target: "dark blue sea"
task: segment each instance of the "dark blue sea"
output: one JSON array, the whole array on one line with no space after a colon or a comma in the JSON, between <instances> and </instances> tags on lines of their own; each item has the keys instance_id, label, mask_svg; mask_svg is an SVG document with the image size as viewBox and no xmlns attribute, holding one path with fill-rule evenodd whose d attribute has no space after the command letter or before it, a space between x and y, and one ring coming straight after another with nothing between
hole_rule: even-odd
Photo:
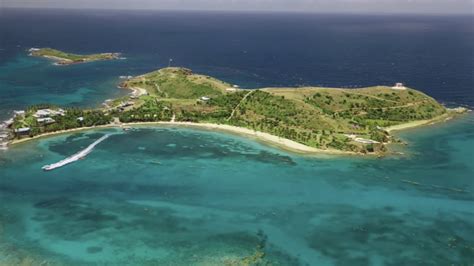
<instances>
[{"instance_id":1,"label":"dark blue sea","mask_svg":"<svg viewBox=\"0 0 474 266\"><path fill-rule=\"evenodd\" d=\"M167 66L170 58L174 60L173 65L191 68L196 72L207 74L248 88L270 86L293 86L314 85L336 87L356 87L376 85L390 85L401 82L430 94L442 102L469 105L474 105L473 85L474 81L473 68L474 23L472 16L451 17L447 16L353 15L205 13L128 11L110 11L22 10L2 9L0 15L0 108L2 112L40 101L56 102L63 104L89 106L121 93L114 89L120 75L136 75ZM128 59L123 61L103 62L90 66L79 65L60 70L45 60L26 58L25 50L31 47L49 47L77 53L122 52Z\"/></svg>"},{"instance_id":2,"label":"dark blue sea","mask_svg":"<svg viewBox=\"0 0 474 266\"><path fill-rule=\"evenodd\" d=\"M380 159L323 156L311 157L292 154L243 137L216 132L170 127L141 127L128 132L113 129L88 131L45 138L14 146L0 153L0 265L107 265L254 265L248 262L276 265L473 265L474 259L474 116L469 114L452 121L398 133L409 145L401 148L405 155ZM187 67L198 73L210 75L245 88L310 85L348 88L403 83L430 95L448 106L474 107L474 16L372 15L136 11L11 9L0 8L0 121L8 118L15 109L46 102L68 106L97 107L105 100L129 93L117 87L120 75L136 75L167 66L171 57L173 66ZM49 47L76 53L121 52L126 59L56 67L47 59L29 57L26 50L32 47ZM58 161L87 146L105 133L113 134L85 159L52 172L42 172L41 166Z\"/></svg>"}]
</instances>

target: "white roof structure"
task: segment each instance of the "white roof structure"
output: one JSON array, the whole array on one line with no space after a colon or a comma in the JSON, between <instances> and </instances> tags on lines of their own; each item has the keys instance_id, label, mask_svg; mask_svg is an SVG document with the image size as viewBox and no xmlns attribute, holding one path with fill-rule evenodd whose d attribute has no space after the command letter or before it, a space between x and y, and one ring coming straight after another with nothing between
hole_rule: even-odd
<instances>
[{"instance_id":1,"label":"white roof structure","mask_svg":"<svg viewBox=\"0 0 474 266\"><path fill-rule=\"evenodd\" d=\"M15 115L24 115L25 113L25 111L23 110L15 110L13 111Z\"/></svg>"},{"instance_id":2,"label":"white roof structure","mask_svg":"<svg viewBox=\"0 0 474 266\"><path fill-rule=\"evenodd\" d=\"M28 127L23 127L25 128L21 128L15 129L15 132L20 133L22 133L30 131L30 128Z\"/></svg>"},{"instance_id":3,"label":"white roof structure","mask_svg":"<svg viewBox=\"0 0 474 266\"><path fill-rule=\"evenodd\" d=\"M392 89L399 90L405 90L407 89L404 85L403 83L396 83L392 88Z\"/></svg>"},{"instance_id":4,"label":"white roof structure","mask_svg":"<svg viewBox=\"0 0 474 266\"><path fill-rule=\"evenodd\" d=\"M42 123L53 123L57 122L53 119L49 117L44 117L46 118L37 118L37 122Z\"/></svg>"},{"instance_id":5,"label":"white roof structure","mask_svg":"<svg viewBox=\"0 0 474 266\"><path fill-rule=\"evenodd\" d=\"M50 115L49 109L41 109L43 110L39 110L33 115L36 117L45 117Z\"/></svg>"},{"instance_id":6,"label":"white roof structure","mask_svg":"<svg viewBox=\"0 0 474 266\"><path fill-rule=\"evenodd\" d=\"M32 116L39 118L53 116L60 115L64 115L65 111L65 110L61 109L56 110L48 109L43 109L37 110L35 114Z\"/></svg>"}]
</instances>

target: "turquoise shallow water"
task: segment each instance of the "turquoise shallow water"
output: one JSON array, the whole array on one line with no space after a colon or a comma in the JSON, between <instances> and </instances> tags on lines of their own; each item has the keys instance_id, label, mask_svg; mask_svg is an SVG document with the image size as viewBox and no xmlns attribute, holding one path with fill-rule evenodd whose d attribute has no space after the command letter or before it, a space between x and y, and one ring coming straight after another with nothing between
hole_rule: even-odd
<instances>
[{"instance_id":1,"label":"turquoise shallow water","mask_svg":"<svg viewBox=\"0 0 474 266\"><path fill-rule=\"evenodd\" d=\"M26 257L69 265L220 265L255 254L257 247L262 246L267 260L276 265L468 265L474 261L473 161L474 135L474 116L468 115L460 119L443 124L405 131L400 135L410 143L403 157L379 159L335 157L305 157L287 153L238 136L186 128L141 128L126 132L118 130L97 130L58 136L18 145L0 155L0 187L1 213L0 264L19 260ZM51 172L41 172L41 165L55 162L84 148L105 133L115 134L101 144L85 159Z\"/></svg>"},{"instance_id":2,"label":"turquoise shallow water","mask_svg":"<svg viewBox=\"0 0 474 266\"><path fill-rule=\"evenodd\" d=\"M470 265L474 262L474 155L474 115L469 115L455 121L399 133L410 145L401 148L406 156L381 159L341 157L305 157L287 153L238 136L190 129L146 128L128 132L96 130L48 138L19 145L0 153L0 265L105 265L226 265L264 252L266 260L274 265ZM223 13L35 10L8 10L0 18L0 122L10 117L13 110L44 102L68 106L96 107L106 99L125 95L127 91L116 89L120 75L138 75L167 65L170 57L175 64L246 87L317 85L335 87L358 87L403 82L432 96L445 104L473 106L473 36L472 17L331 15L299 14L237 14ZM29 47L50 47L77 53L122 52L128 59L62 67L53 66L48 60L26 56ZM83 148L106 133L115 133L85 159L52 172L42 172L41 166L59 161Z\"/></svg>"},{"instance_id":3,"label":"turquoise shallow water","mask_svg":"<svg viewBox=\"0 0 474 266\"><path fill-rule=\"evenodd\" d=\"M128 91L116 88L120 82L119 75L128 75L128 67L126 67L126 60L120 60L105 62L96 62L91 68L91 65L79 64L66 67L55 66L52 61L46 59L29 57L24 50L18 56L4 64L0 64L0 121L12 116L12 110L17 109L21 109L34 104L45 103L52 103L63 106L70 106L91 107L98 106L108 98L116 98L127 94Z\"/></svg>"}]
</instances>

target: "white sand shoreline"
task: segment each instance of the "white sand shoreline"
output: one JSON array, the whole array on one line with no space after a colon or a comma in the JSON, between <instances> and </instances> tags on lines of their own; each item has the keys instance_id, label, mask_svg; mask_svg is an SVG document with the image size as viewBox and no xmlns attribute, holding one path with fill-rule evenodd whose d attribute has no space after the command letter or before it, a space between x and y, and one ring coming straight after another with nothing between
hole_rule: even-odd
<instances>
[{"instance_id":1,"label":"white sand shoreline","mask_svg":"<svg viewBox=\"0 0 474 266\"><path fill-rule=\"evenodd\" d=\"M199 128L209 130L215 130L247 136L259 141L281 148L285 150L301 154L320 154L343 155L363 155L358 153L347 151L341 151L333 149L320 149L308 146L291 140L266 133L245 128L228 125L207 123L177 122L134 122L132 123L111 124L92 127L84 127L46 133L29 138L25 138L11 141L9 145L14 145L27 142L33 140L47 137L57 135L89 130L107 128L120 128L134 126L166 126L189 127Z\"/></svg>"},{"instance_id":2,"label":"white sand shoreline","mask_svg":"<svg viewBox=\"0 0 474 266\"><path fill-rule=\"evenodd\" d=\"M465 110L465 111L460 112L456 112L456 109L451 109L446 113L441 115L433 118L431 119L415 121L410 122L392 126L388 127L385 128L386 131L390 133L394 131L399 131L412 128L429 125L436 124L448 121L460 115L470 112L470 110L466 109Z\"/></svg>"},{"instance_id":3,"label":"white sand shoreline","mask_svg":"<svg viewBox=\"0 0 474 266\"><path fill-rule=\"evenodd\" d=\"M84 127L45 133L29 138L18 139L10 141L8 145L14 145L45 137L82 131L105 128L120 128L134 126L166 126L191 127L214 131L215 130L239 135L249 137L257 141L261 142L289 151L300 154L313 155L350 155L367 156L367 154L358 153L349 151L344 151L333 149L320 149L312 147L284 138L267 133L240 127L222 124L204 123L165 121L158 122L143 122L121 123L115 123L104 125L89 127ZM386 131L390 132L403 130L448 121L460 114L449 112L440 116L427 120L423 120L406 123L385 128ZM368 154L369 156L374 154Z\"/></svg>"}]
</instances>

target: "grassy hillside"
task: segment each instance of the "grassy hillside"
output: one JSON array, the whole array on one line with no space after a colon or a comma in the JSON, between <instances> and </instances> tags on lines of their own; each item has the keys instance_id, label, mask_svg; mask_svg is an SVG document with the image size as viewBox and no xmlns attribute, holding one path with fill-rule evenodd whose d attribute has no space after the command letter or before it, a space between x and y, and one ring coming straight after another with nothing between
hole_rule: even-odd
<instances>
[{"instance_id":1,"label":"grassy hillside","mask_svg":"<svg viewBox=\"0 0 474 266\"><path fill-rule=\"evenodd\" d=\"M325 115L331 116L336 119L350 119L360 123L377 125L382 126L392 125L416 120L429 119L442 114L447 110L436 101L427 95L413 89L399 90L395 90L389 87L379 86L359 89L312 88L286 89L264 89L274 95L282 96L300 103L310 105L317 109L321 110Z\"/></svg>"},{"instance_id":2,"label":"grassy hillside","mask_svg":"<svg viewBox=\"0 0 474 266\"><path fill-rule=\"evenodd\" d=\"M448 111L433 98L413 89L398 90L383 86L355 89L319 88L312 87L298 88L269 88L249 90L236 89L227 83L208 76L193 74L191 70L180 68L165 68L129 79L121 84L124 87L147 93L117 99L109 102L106 108L101 109L104 117L97 116L97 112L84 112L80 114L89 120L87 124L102 124L117 118L123 122L170 121L206 122L233 125L269 133L313 147L325 149L334 149L367 153L384 151L385 147L382 143L390 141L391 137L382 127L390 126L437 117ZM70 128L79 123L74 120L74 115L67 114L64 118L58 116L56 124L46 125L36 125L29 111L24 119L16 119L22 127L31 126L33 133L50 131L56 128Z\"/></svg>"},{"instance_id":3,"label":"grassy hillside","mask_svg":"<svg viewBox=\"0 0 474 266\"><path fill-rule=\"evenodd\" d=\"M123 83L124 87L146 89L150 96L161 102L166 102L177 121L206 122L235 125L266 132L293 140L314 147L369 152L385 148L380 144L369 144L356 141L346 135L354 134L358 137L379 142L389 142L389 134L380 128L388 126L414 121L434 118L446 112L446 109L432 98L414 89L398 90L382 86L358 89L316 88L312 87L298 88L269 88L249 90L228 91L230 84L206 76L193 74L191 70L179 68L165 68L132 79ZM138 99L136 108L130 111L142 118L145 113L140 106L143 102ZM208 101L199 101L202 96L212 98Z\"/></svg>"},{"instance_id":4,"label":"grassy hillside","mask_svg":"<svg viewBox=\"0 0 474 266\"><path fill-rule=\"evenodd\" d=\"M210 77L201 75L193 74L191 70L182 68L165 68L133 78L123 83L122 86L130 88L135 87L145 88L149 94L163 98L195 99L203 96L214 97L223 94L226 88L232 87L231 85Z\"/></svg>"}]
</instances>

